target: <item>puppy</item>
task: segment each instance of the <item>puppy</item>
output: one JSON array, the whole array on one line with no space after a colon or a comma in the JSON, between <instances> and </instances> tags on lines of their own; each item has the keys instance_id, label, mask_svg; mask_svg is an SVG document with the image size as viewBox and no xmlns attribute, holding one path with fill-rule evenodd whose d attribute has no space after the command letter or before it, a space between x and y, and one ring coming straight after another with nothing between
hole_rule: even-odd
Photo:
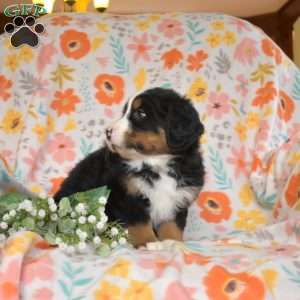
<instances>
[{"instance_id":1,"label":"puppy","mask_svg":"<svg viewBox=\"0 0 300 300\"><path fill-rule=\"evenodd\" d=\"M199 139L204 130L197 112L188 99L182 97L172 90L154 88L144 92L129 101L124 107L122 117L106 129L105 146L89 155L75 166L54 197L56 201L71 194L106 185L112 190L105 209L109 221L118 220L128 228L130 241L137 247L152 241L168 239L182 240L183 231L185 226L188 208L195 199L203 185L204 177L204 170L202 158L199 149Z\"/></svg>"}]
</instances>

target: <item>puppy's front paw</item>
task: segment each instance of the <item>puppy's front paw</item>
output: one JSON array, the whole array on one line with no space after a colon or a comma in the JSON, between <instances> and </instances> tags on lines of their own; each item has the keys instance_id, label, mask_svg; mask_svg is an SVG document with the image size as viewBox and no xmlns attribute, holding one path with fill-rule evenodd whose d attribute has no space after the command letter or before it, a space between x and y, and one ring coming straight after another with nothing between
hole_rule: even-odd
<instances>
[{"instance_id":1,"label":"puppy's front paw","mask_svg":"<svg viewBox=\"0 0 300 300\"><path fill-rule=\"evenodd\" d=\"M155 242L158 240L157 239L151 225L151 224L146 223L148 224L140 224L128 227L129 238L129 242L136 248L142 247L147 245L147 243Z\"/></svg>"}]
</instances>

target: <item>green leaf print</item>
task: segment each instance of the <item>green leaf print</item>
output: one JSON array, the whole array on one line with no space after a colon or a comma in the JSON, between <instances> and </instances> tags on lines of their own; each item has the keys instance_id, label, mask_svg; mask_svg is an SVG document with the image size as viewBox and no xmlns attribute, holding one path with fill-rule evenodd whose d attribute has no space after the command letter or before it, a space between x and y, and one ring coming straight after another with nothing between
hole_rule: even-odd
<instances>
[{"instance_id":1,"label":"green leaf print","mask_svg":"<svg viewBox=\"0 0 300 300\"><path fill-rule=\"evenodd\" d=\"M220 189L224 190L227 189L231 189L232 187L232 183L230 179L227 175L225 169L222 159L218 151L213 149L212 147L208 147L210 161L211 161L213 169L214 169L214 174L216 182Z\"/></svg>"},{"instance_id":2,"label":"green leaf print","mask_svg":"<svg viewBox=\"0 0 300 300\"><path fill-rule=\"evenodd\" d=\"M129 64L126 60L124 53L124 49L120 39L112 37L111 35L110 40L110 44L113 50L114 58L114 63L118 73L122 74L130 72L129 71Z\"/></svg>"},{"instance_id":3,"label":"green leaf print","mask_svg":"<svg viewBox=\"0 0 300 300\"><path fill-rule=\"evenodd\" d=\"M203 28L199 28L199 22L193 22L189 20L188 19L187 23L186 23L189 30L187 33L187 35L190 41L191 45L191 47L197 45L201 44L201 40L199 37L200 34L204 32L205 29Z\"/></svg>"},{"instance_id":4,"label":"green leaf print","mask_svg":"<svg viewBox=\"0 0 300 300\"><path fill-rule=\"evenodd\" d=\"M293 88L292 95L295 100L300 101L300 72L295 76L295 80Z\"/></svg>"}]
</instances>

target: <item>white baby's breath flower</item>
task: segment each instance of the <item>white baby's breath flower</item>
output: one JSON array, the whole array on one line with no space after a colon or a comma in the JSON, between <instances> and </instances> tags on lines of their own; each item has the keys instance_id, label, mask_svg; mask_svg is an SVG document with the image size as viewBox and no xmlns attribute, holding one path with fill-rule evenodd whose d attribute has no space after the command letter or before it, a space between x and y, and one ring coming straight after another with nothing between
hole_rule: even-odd
<instances>
[{"instance_id":1,"label":"white baby's breath flower","mask_svg":"<svg viewBox=\"0 0 300 300\"><path fill-rule=\"evenodd\" d=\"M47 201L49 206L53 205L54 203L55 205L55 200L51 197L49 197Z\"/></svg>"},{"instance_id":2,"label":"white baby's breath flower","mask_svg":"<svg viewBox=\"0 0 300 300\"><path fill-rule=\"evenodd\" d=\"M83 213L81 212L85 210L85 205L82 203L80 203L76 205L75 209L77 213Z\"/></svg>"},{"instance_id":3,"label":"white baby's breath flower","mask_svg":"<svg viewBox=\"0 0 300 300\"><path fill-rule=\"evenodd\" d=\"M105 208L104 207L100 207L99 206L98 211L100 215L104 214L105 210Z\"/></svg>"},{"instance_id":4,"label":"white baby's breath flower","mask_svg":"<svg viewBox=\"0 0 300 300\"><path fill-rule=\"evenodd\" d=\"M123 245L127 243L126 239L123 237L121 237L118 242L119 242L120 245Z\"/></svg>"},{"instance_id":5,"label":"white baby's breath flower","mask_svg":"<svg viewBox=\"0 0 300 300\"><path fill-rule=\"evenodd\" d=\"M111 248L114 248L119 244L115 241L113 241L111 244Z\"/></svg>"},{"instance_id":6,"label":"white baby's breath flower","mask_svg":"<svg viewBox=\"0 0 300 300\"><path fill-rule=\"evenodd\" d=\"M81 216L80 218L79 216L78 222L81 224L85 224L86 222L86 217L85 216Z\"/></svg>"},{"instance_id":7,"label":"white baby's breath flower","mask_svg":"<svg viewBox=\"0 0 300 300\"><path fill-rule=\"evenodd\" d=\"M39 198L44 199L47 197L46 193L43 191L38 194Z\"/></svg>"},{"instance_id":8,"label":"white baby's breath flower","mask_svg":"<svg viewBox=\"0 0 300 300\"><path fill-rule=\"evenodd\" d=\"M44 209L40 209L38 212L38 217L42 219L46 216L46 211Z\"/></svg>"},{"instance_id":9,"label":"white baby's breath flower","mask_svg":"<svg viewBox=\"0 0 300 300\"><path fill-rule=\"evenodd\" d=\"M9 228L8 230L8 234L11 235L15 234L16 232L17 231L13 228Z\"/></svg>"},{"instance_id":10,"label":"white baby's breath flower","mask_svg":"<svg viewBox=\"0 0 300 300\"><path fill-rule=\"evenodd\" d=\"M104 205L108 202L107 201L106 197L103 196L99 198L98 201L100 204Z\"/></svg>"},{"instance_id":11,"label":"white baby's breath flower","mask_svg":"<svg viewBox=\"0 0 300 300\"><path fill-rule=\"evenodd\" d=\"M76 212L72 211L74 212L71 212L71 216L72 218L76 218L77 215Z\"/></svg>"},{"instance_id":12,"label":"white baby's breath flower","mask_svg":"<svg viewBox=\"0 0 300 300\"><path fill-rule=\"evenodd\" d=\"M51 204L49 207L49 208L51 212L55 212L57 210L57 206L54 202L54 204Z\"/></svg>"},{"instance_id":13,"label":"white baby's breath flower","mask_svg":"<svg viewBox=\"0 0 300 300\"><path fill-rule=\"evenodd\" d=\"M55 239L55 243L59 245L60 243L61 245L62 239L59 237L58 237Z\"/></svg>"},{"instance_id":14,"label":"white baby's breath flower","mask_svg":"<svg viewBox=\"0 0 300 300\"><path fill-rule=\"evenodd\" d=\"M78 246L79 251L84 251L85 250L87 246L85 242L80 242L79 241Z\"/></svg>"},{"instance_id":15,"label":"white baby's breath flower","mask_svg":"<svg viewBox=\"0 0 300 300\"><path fill-rule=\"evenodd\" d=\"M32 202L28 199L24 199L24 201L23 202L25 206L32 206Z\"/></svg>"},{"instance_id":16,"label":"white baby's breath flower","mask_svg":"<svg viewBox=\"0 0 300 300\"><path fill-rule=\"evenodd\" d=\"M80 236L80 235L82 231L78 228L77 227L76 231L75 231L78 236Z\"/></svg>"},{"instance_id":17,"label":"white baby's breath flower","mask_svg":"<svg viewBox=\"0 0 300 300\"><path fill-rule=\"evenodd\" d=\"M126 230L124 231L127 236L128 234L128 229L124 229Z\"/></svg>"},{"instance_id":18,"label":"white baby's breath flower","mask_svg":"<svg viewBox=\"0 0 300 300\"><path fill-rule=\"evenodd\" d=\"M96 217L94 215L90 215L88 218L88 222L92 224L96 222Z\"/></svg>"},{"instance_id":19,"label":"white baby's breath flower","mask_svg":"<svg viewBox=\"0 0 300 300\"><path fill-rule=\"evenodd\" d=\"M5 222L1 222L0 224L0 228L4 230L8 228L8 224Z\"/></svg>"},{"instance_id":20,"label":"white baby's breath flower","mask_svg":"<svg viewBox=\"0 0 300 300\"><path fill-rule=\"evenodd\" d=\"M82 241L87 240L85 239L89 236L88 235L85 231L81 231L81 233L79 235L79 239Z\"/></svg>"},{"instance_id":21,"label":"white baby's breath flower","mask_svg":"<svg viewBox=\"0 0 300 300\"><path fill-rule=\"evenodd\" d=\"M34 208L33 208L30 213L32 216L36 216L37 214L37 210Z\"/></svg>"},{"instance_id":22,"label":"white baby's breath flower","mask_svg":"<svg viewBox=\"0 0 300 300\"><path fill-rule=\"evenodd\" d=\"M7 212L6 214L4 214L2 219L4 220L2 221L8 221L10 218L10 216Z\"/></svg>"},{"instance_id":23,"label":"white baby's breath flower","mask_svg":"<svg viewBox=\"0 0 300 300\"><path fill-rule=\"evenodd\" d=\"M101 220L102 222L106 223L108 221L108 217L106 215L102 217Z\"/></svg>"},{"instance_id":24,"label":"white baby's breath flower","mask_svg":"<svg viewBox=\"0 0 300 300\"><path fill-rule=\"evenodd\" d=\"M25 207L23 202L21 202L18 206L17 210L23 210Z\"/></svg>"},{"instance_id":25,"label":"white baby's breath flower","mask_svg":"<svg viewBox=\"0 0 300 300\"><path fill-rule=\"evenodd\" d=\"M119 231L116 227L112 227L111 230L112 231L110 231L112 236L116 236L119 232Z\"/></svg>"},{"instance_id":26,"label":"white baby's breath flower","mask_svg":"<svg viewBox=\"0 0 300 300\"><path fill-rule=\"evenodd\" d=\"M10 211L9 214L12 218L13 217L16 215L16 211L14 209Z\"/></svg>"},{"instance_id":27,"label":"white baby's breath flower","mask_svg":"<svg viewBox=\"0 0 300 300\"><path fill-rule=\"evenodd\" d=\"M96 224L96 228L99 230L103 229L104 225L104 223L103 222L99 222Z\"/></svg>"},{"instance_id":28,"label":"white baby's breath flower","mask_svg":"<svg viewBox=\"0 0 300 300\"><path fill-rule=\"evenodd\" d=\"M99 236L95 236L93 239L93 243L96 245L99 245L101 242L101 238Z\"/></svg>"},{"instance_id":29,"label":"white baby's breath flower","mask_svg":"<svg viewBox=\"0 0 300 300\"><path fill-rule=\"evenodd\" d=\"M55 212L54 214L51 214L50 219L53 221L57 221L58 220L58 216Z\"/></svg>"},{"instance_id":30,"label":"white baby's breath flower","mask_svg":"<svg viewBox=\"0 0 300 300\"><path fill-rule=\"evenodd\" d=\"M45 222L44 221L40 221L36 224L40 227L41 227L45 225Z\"/></svg>"}]
</instances>

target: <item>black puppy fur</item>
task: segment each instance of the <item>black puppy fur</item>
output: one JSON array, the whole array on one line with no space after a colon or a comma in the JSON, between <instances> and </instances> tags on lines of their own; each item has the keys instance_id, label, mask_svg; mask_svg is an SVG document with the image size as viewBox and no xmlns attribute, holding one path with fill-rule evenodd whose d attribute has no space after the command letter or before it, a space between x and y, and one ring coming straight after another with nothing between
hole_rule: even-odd
<instances>
[{"instance_id":1,"label":"black puppy fur","mask_svg":"<svg viewBox=\"0 0 300 300\"><path fill-rule=\"evenodd\" d=\"M147 118L141 122L134 118L135 109L127 103L124 108L123 117L128 117L131 132L146 134L150 132L155 134L162 128L167 143L166 154L170 157L166 164L166 174L176 181L176 189L185 188L191 188L196 189L196 195L201 190L204 178L204 169L199 148L199 137L205 131L199 119L198 114L190 101L171 90L156 88L145 91L134 99L140 99L140 105L137 109L143 109L147 114ZM155 153L155 147L151 149L151 153L145 154L145 162L141 164L141 169L131 165L132 160L123 158L121 153L112 152L107 145L89 155L75 166L63 183L60 189L54 197L56 201L73 193L106 185L112 190L105 211L109 221L119 220L126 226L133 226L152 222L150 212L152 202L144 195L142 190L136 193L129 193L125 183L127 178L140 178L146 186L155 189L155 184L161 177L160 172L147 162L147 157L158 157L161 153ZM178 206L174 202L174 221L182 231L186 223L187 210L191 202L187 201L184 205ZM126 147L134 149L139 153L143 154L148 144L127 142ZM164 195L162 190L161 198L156 201L164 201ZM125 111L130 110L125 116ZM160 220L162 222L171 220Z\"/></svg>"}]
</instances>

